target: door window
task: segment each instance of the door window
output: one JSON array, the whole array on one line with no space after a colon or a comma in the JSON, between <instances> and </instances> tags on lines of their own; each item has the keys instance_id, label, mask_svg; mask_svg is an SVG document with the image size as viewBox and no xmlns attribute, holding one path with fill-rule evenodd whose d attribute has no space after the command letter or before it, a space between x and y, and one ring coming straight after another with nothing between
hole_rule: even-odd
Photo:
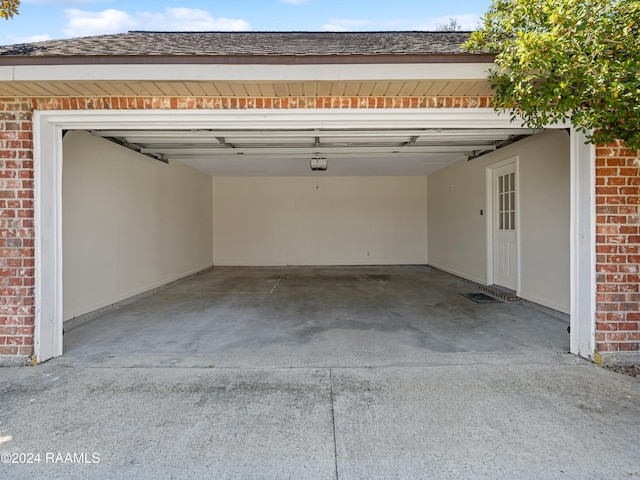
<instances>
[{"instance_id":1,"label":"door window","mask_svg":"<svg viewBox=\"0 0 640 480\"><path fill-rule=\"evenodd\" d=\"M512 172L498 177L498 206L499 230L515 230L516 215L515 198L515 173Z\"/></svg>"}]
</instances>

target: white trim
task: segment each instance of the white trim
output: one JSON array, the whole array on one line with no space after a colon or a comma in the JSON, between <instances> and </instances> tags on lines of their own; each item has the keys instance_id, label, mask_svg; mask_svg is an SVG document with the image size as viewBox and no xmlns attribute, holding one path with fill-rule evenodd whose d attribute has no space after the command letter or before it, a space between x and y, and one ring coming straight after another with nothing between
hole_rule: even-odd
<instances>
[{"instance_id":1,"label":"white trim","mask_svg":"<svg viewBox=\"0 0 640 480\"><path fill-rule=\"evenodd\" d=\"M516 233L517 265L516 288L516 295L519 295L521 287L521 259L520 210L520 187L519 164L519 156L515 156L486 166L485 171L486 193L486 262L486 285L494 285L494 264L493 243L494 231L493 227L494 207L494 189L493 178L494 170L513 164L515 169L516 191Z\"/></svg>"},{"instance_id":2,"label":"white trim","mask_svg":"<svg viewBox=\"0 0 640 480\"><path fill-rule=\"evenodd\" d=\"M497 115L492 108L475 108L471 109L451 108L436 108L431 109L308 109L204 110L118 110L42 111L41 115L47 122L60 125L67 129L139 129L142 124L145 130L175 130L178 124L182 129L254 129L259 130L267 128L271 129L332 128L362 129L388 127L391 122L395 128L484 128L520 128L524 123L520 120L511 121L507 115ZM557 125L558 129L565 125Z\"/></svg>"},{"instance_id":3,"label":"white trim","mask_svg":"<svg viewBox=\"0 0 640 480\"><path fill-rule=\"evenodd\" d=\"M479 285L486 285L485 280L482 278L471 275L467 273L458 271L459 270L454 269L434 263L429 263L429 261L426 265L456 276L475 283Z\"/></svg>"},{"instance_id":4,"label":"white trim","mask_svg":"<svg viewBox=\"0 0 640 480\"><path fill-rule=\"evenodd\" d=\"M493 243L493 211L494 207L493 192L493 170L489 166L485 168L485 220L486 230L485 234L486 238L486 274L485 285L494 285L494 266Z\"/></svg>"},{"instance_id":5,"label":"white trim","mask_svg":"<svg viewBox=\"0 0 640 480\"><path fill-rule=\"evenodd\" d=\"M34 352L37 361L43 361L62 354L63 345L62 338L62 204L62 128L43 119L41 112L36 111L33 118L34 138L34 205L35 239L35 313Z\"/></svg>"},{"instance_id":6,"label":"white trim","mask_svg":"<svg viewBox=\"0 0 640 480\"><path fill-rule=\"evenodd\" d=\"M126 64L102 65L22 65L0 67L0 80L5 81L192 81L331 81L426 80L486 80L488 70L494 63L421 63L417 64L326 64L304 65L268 65L190 64L181 65L171 64L154 65Z\"/></svg>"},{"instance_id":7,"label":"white trim","mask_svg":"<svg viewBox=\"0 0 640 480\"><path fill-rule=\"evenodd\" d=\"M388 128L391 122L394 128L443 128L479 128L483 129L520 128L524 125L521 120L511 121L507 115L499 115L491 108L436 108L432 109L259 109L251 110L120 110L114 109L92 110L37 110L35 119L67 129L139 129L142 123L144 130L181 129L219 129L232 130L239 127L244 131L250 129L263 130L266 126L270 129L287 129L315 128L350 129L384 127ZM552 128L565 128L567 124L557 124Z\"/></svg>"},{"instance_id":8,"label":"white trim","mask_svg":"<svg viewBox=\"0 0 640 480\"><path fill-rule=\"evenodd\" d=\"M570 332L570 352L592 360L594 359L595 343L596 279L595 220L596 216L595 203L595 146L586 143L586 136L572 128L571 133L571 189L570 266L571 283L570 304L571 327Z\"/></svg>"},{"instance_id":9,"label":"white trim","mask_svg":"<svg viewBox=\"0 0 640 480\"><path fill-rule=\"evenodd\" d=\"M176 111L160 110L138 111L109 110L81 111L35 111L34 116L34 141L36 254L36 317L35 352L39 362L62 354L62 287L62 134L62 129L135 129L143 125L145 130L174 129L178 126L185 129L284 128L372 128L393 126L397 128L512 128L521 126L522 122L511 122L508 115L499 116L491 109L459 109L388 110L266 110L244 111L214 110L186 110Z\"/></svg>"}]
</instances>

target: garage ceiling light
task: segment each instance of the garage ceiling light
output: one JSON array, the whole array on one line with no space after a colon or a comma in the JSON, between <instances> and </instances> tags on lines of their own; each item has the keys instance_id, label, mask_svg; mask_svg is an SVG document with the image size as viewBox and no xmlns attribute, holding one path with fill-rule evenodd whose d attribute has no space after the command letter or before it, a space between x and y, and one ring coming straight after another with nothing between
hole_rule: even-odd
<instances>
[{"instance_id":1,"label":"garage ceiling light","mask_svg":"<svg viewBox=\"0 0 640 480\"><path fill-rule=\"evenodd\" d=\"M326 171L328 166L327 159L324 157L315 157L310 159L310 166L312 171Z\"/></svg>"}]
</instances>

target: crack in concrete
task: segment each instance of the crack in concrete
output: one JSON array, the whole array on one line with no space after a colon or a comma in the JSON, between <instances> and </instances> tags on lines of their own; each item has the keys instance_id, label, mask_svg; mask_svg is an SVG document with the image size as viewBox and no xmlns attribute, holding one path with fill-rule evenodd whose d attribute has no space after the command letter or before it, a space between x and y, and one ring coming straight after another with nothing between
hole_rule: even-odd
<instances>
[{"instance_id":1,"label":"crack in concrete","mask_svg":"<svg viewBox=\"0 0 640 480\"><path fill-rule=\"evenodd\" d=\"M335 476L336 480L339 480L339 469L338 462L337 443L336 426L335 415L334 400L333 385L332 374L332 370L330 367L329 372L330 392L331 408L331 412L333 431L334 456L335 464Z\"/></svg>"}]
</instances>

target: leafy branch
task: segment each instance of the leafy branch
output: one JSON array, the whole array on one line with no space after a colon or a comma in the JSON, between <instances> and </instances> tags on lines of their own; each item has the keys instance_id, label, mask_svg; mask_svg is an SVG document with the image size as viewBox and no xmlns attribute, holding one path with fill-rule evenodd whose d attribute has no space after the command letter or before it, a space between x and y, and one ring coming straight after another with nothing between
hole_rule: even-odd
<instances>
[{"instance_id":1,"label":"leafy branch","mask_svg":"<svg viewBox=\"0 0 640 480\"><path fill-rule=\"evenodd\" d=\"M530 126L538 128L568 119L580 130L586 133L591 143L606 144L622 139L629 149L640 149L640 0L495 0L483 18L481 28L473 33L464 47L469 51L494 53L496 68L490 71L489 78L495 91L494 105L497 110L509 112L513 118L520 116Z\"/></svg>"},{"instance_id":2,"label":"leafy branch","mask_svg":"<svg viewBox=\"0 0 640 480\"><path fill-rule=\"evenodd\" d=\"M19 13L20 0L2 0L0 7L0 18L4 18L6 20L12 18Z\"/></svg>"}]
</instances>

